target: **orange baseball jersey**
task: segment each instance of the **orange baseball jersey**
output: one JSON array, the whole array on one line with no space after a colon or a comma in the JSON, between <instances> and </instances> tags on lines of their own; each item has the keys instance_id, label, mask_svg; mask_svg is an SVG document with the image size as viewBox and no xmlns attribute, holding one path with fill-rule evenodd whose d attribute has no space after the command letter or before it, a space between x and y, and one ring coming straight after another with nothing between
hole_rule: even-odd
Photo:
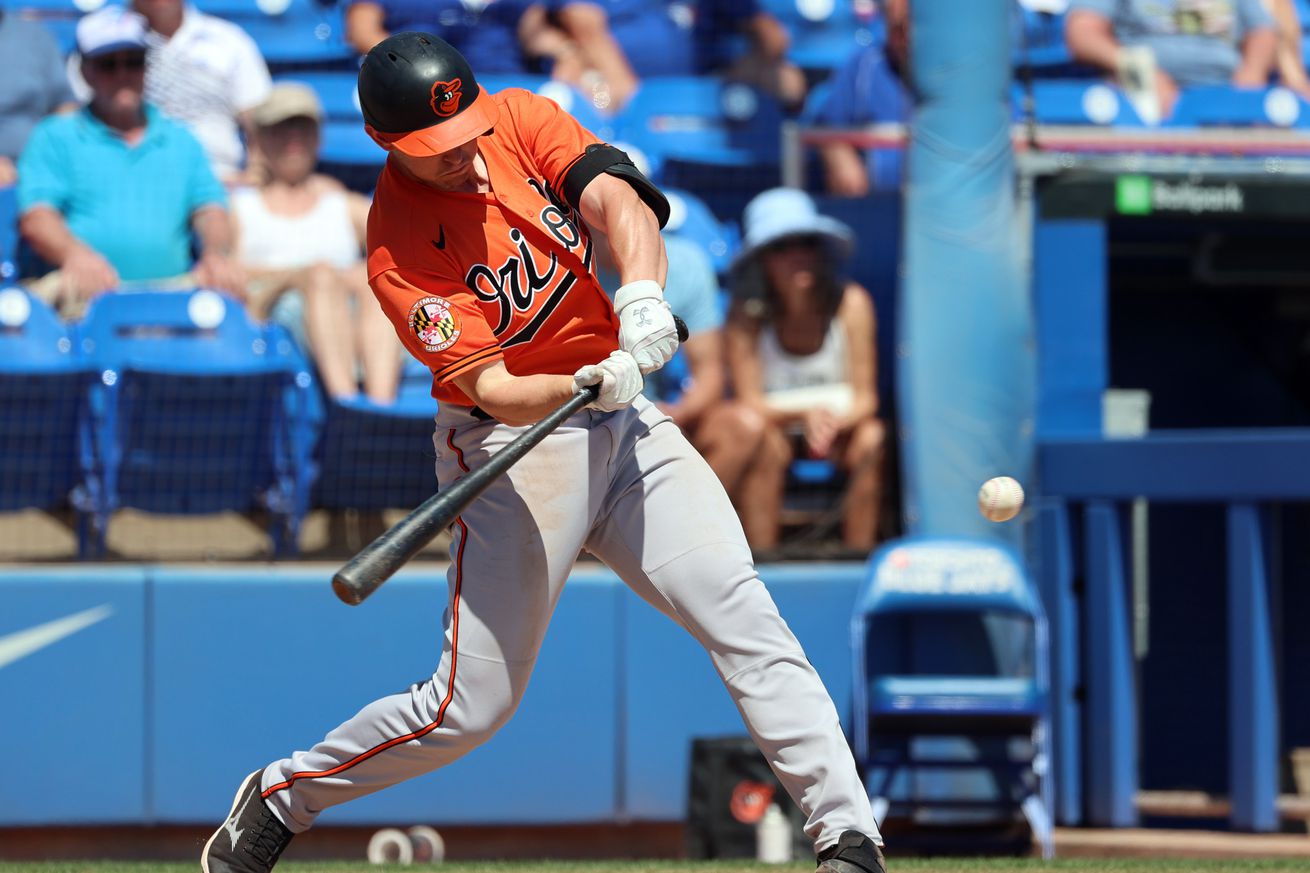
<instances>
[{"instance_id":1,"label":"orange baseball jersey","mask_svg":"<svg viewBox=\"0 0 1310 873\"><path fill-rule=\"evenodd\" d=\"M485 194L441 191L414 181L388 164L381 174L368 220L367 238L369 283L408 350L433 371L433 396L439 401L468 406L473 402L451 381L459 374L501 358L512 375L571 374L584 365L601 361L617 348L618 317L592 270L592 241L578 213L559 196L567 171L597 139L552 101L520 89L508 89L493 96L500 106L500 119L492 134L478 138L479 151L487 167L490 190Z\"/></svg>"}]
</instances>

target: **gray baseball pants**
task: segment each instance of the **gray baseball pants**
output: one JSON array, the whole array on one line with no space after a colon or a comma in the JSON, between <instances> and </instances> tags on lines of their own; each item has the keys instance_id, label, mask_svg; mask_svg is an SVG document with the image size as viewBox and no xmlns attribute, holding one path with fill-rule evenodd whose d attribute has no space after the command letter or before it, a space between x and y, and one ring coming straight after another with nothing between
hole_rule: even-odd
<instances>
[{"instance_id":1,"label":"gray baseball pants","mask_svg":"<svg viewBox=\"0 0 1310 873\"><path fill-rule=\"evenodd\" d=\"M261 783L267 802L293 833L308 829L322 810L443 766L486 741L512 716L525 690L552 612L579 552L585 548L614 570L635 593L685 628L704 646L739 710L749 732L808 821L805 830L820 850L850 828L882 841L830 696L758 577L737 516L717 478L674 423L640 396L634 406L612 414L586 410L569 419L472 503L457 522L451 549L442 656L431 678L370 704L312 748L267 766ZM465 408L442 406L435 436L439 482L451 482L510 442L522 429L475 418Z\"/></svg>"}]
</instances>

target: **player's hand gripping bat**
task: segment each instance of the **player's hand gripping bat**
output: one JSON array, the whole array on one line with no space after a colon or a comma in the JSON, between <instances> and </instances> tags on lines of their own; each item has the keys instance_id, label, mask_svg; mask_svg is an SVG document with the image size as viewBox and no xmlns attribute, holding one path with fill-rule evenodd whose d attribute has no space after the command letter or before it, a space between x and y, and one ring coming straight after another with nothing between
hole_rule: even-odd
<instances>
[{"instance_id":1,"label":"player's hand gripping bat","mask_svg":"<svg viewBox=\"0 0 1310 873\"><path fill-rule=\"evenodd\" d=\"M360 604L459 516L475 498L563 422L595 400L599 392L599 385L591 385L581 390L494 455L481 467L467 474L429 498L358 553L333 576L332 587L338 598L349 605ZM680 318L674 318L680 343L688 337L686 326Z\"/></svg>"}]
</instances>

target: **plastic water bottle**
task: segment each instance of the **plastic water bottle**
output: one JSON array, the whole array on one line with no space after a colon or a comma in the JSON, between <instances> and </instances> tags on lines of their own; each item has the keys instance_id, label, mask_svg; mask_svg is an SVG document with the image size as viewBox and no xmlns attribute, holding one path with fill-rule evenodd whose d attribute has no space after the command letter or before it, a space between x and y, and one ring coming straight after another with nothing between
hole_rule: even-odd
<instances>
[{"instance_id":1,"label":"plastic water bottle","mask_svg":"<svg viewBox=\"0 0 1310 873\"><path fill-rule=\"evenodd\" d=\"M757 860L762 863L775 864L789 863L792 859L792 828L789 820L777 804L771 803L756 826Z\"/></svg>"}]
</instances>

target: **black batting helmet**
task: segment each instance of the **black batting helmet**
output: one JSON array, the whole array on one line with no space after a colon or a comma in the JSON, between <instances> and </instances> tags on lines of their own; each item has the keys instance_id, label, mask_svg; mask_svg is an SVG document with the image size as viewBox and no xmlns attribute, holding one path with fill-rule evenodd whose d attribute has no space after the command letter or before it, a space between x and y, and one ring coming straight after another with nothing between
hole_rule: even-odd
<instances>
[{"instance_id":1,"label":"black batting helmet","mask_svg":"<svg viewBox=\"0 0 1310 873\"><path fill-rule=\"evenodd\" d=\"M358 78L358 92L367 132L381 147L419 157L438 154L465 143L493 128L500 114L496 103L478 84L466 59L454 48L434 34L407 32L391 35L371 49L363 61Z\"/></svg>"}]
</instances>

